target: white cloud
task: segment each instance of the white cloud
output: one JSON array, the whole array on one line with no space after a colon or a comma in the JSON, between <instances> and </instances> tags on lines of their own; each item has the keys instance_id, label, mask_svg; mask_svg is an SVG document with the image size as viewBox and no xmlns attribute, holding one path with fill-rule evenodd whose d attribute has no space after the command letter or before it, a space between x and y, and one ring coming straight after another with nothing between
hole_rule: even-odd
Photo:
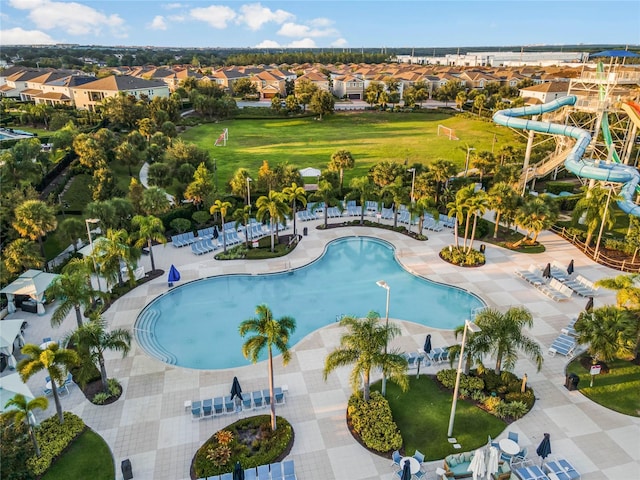
<instances>
[{"instance_id":1,"label":"white cloud","mask_svg":"<svg viewBox=\"0 0 640 480\"><path fill-rule=\"evenodd\" d=\"M43 44L53 44L58 43L45 33L37 30L32 30L28 31L18 27L6 30L0 30L0 44L5 45Z\"/></svg>"},{"instance_id":2,"label":"white cloud","mask_svg":"<svg viewBox=\"0 0 640 480\"><path fill-rule=\"evenodd\" d=\"M125 22L118 14L107 15L86 5L74 2L59 2L47 0L10 0L11 6L17 9L29 10L28 18L40 29L47 30L58 28L62 28L68 33L74 35L99 34L103 27L110 28L115 35L123 35Z\"/></svg>"},{"instance_id":3,"label":"white cloud","mask_svg":"<svg viewBox=\"0 0 640 480\"><path fill-rule=\"evenodd\" d=\"M290 48L316 48L316 45L314 40L310 38L306 38L298 40L292 42L286 47Z\"/></svg>"},{"instance_id":4,"label":"white cloud","mask_svg":"<svg viewBox=\"0 0 640 480\"><path fill-rule=\"evenodd\" d=\"M332 26L334 22L331 20L327 18L321 17L310 20L308 24L314 27L327 27Z\"/></svg>"},{"instance_id":5,"label":"white cloud","mask_svg":"<svg viewBox=\"0 0 640 480\"><path fill-rule=\"evenodd\" d=\"M155 30L165 30L167 29L167 25L164 17L160 15L156 15L153 20L149 26L150 29Z\"/></svg>"},{"instance_id":6,"label":"white cloud","mask_svg":"<svg viewBox=\"0 0 640 480\"><path fill-rule=\"evenodd\" d=\"M212 27L218 29L222 29L226 28L228 23L236 18L236 14L234 10L225 6L213 5L205 8L196 8L191 10L190 13L191 17L197 20L203 21L207 23Z\"/></svg>"},{"instance_id":7,"label":"white cloud","mask_svg":"<svg viewBox=\"0 0 640 480\"><path fill-rule=\"evenodd\" d=\"M306 25L298 24L290 22L284 23L277 33L279 35L290 37L323 37L337 35L338 33L335 29L331 28L325 29L313 29Z\"/></svg>"},{"instance_id":8,"label":"white cloud","mask_svg":"<svg viewBox=\"0 0 640 480\"><path fill-rule=\"evenodd\" d=\"M256 47L253 48L279 48L281 47L279 43L275 41L269 40L265 40L260 43L254 46Z\"/></svg>"},{"instance_id":9,"label":"white cloud","mask_svg":"<svg viewBox=\"0 0 640 480\"><path fill-rule=\"evenodd\" d=\"M184 22L186 19L184 15L170 15L166 17L173 22Z\"/></svg>"},{"instance_id":10,"label":"white cloud","mask_svg":"<svg viewBox=\"0 0 640 480\"><path fill-rule=\"evenodd\" d=\"M279 24L281 24L288 20L292 20L296 17L292 14L280 9L273 11L267 7L263 7L260 3L256 3L252 4L247 4L240 7L241 14L238 18L238 23L245 23L250 29L255 31L260 29L265 23L272 22Z\"/></svg>"},{"instance_id":11,"label":"white cloud","mask_svg":"<svg viewBox=\"0 0 640 480\"><path fill-rule=\"evenodd\" d=\"M163 8L167 10L177 9L185 7L186 5L179 3L170 3L162 5L162 9Z\"/></svg>"},{"instance_id":12,"label":"white cloud","mask_svg":"<svg viewBox=\"0 0 640 480\"><path fill-rule=\"evenodd\" d=\"M347 40L343 38L339 38L330 44L331 47L344 47L348 44Z\"/></svg>"}]
</instances>

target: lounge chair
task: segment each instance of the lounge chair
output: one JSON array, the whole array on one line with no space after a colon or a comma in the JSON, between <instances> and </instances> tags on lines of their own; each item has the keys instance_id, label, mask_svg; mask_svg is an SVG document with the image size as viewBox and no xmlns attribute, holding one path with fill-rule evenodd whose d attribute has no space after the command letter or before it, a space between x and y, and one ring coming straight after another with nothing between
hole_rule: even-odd
<instances>
[{"instance_id":1,"label":"lounge chair","mask_svg":"<svg viewBox=\"0 0 640 480\"><path fill-rule=\"evenodd\" d=\"M215 397L213 401L213 405L214 415L217 416L222 415L224 412L224 407L223 398L221 397Z\"/></svg>"},{"instance_id":2,"label":"lounge chair","mask_svg":"<svg viewBox=\"0 0 640 480\"><path fill-rule=\"evenodd\" d=\"M222 474L220 477L220 480L232 480L233 478L233 474L229 472L229 473Z\"/></svg>"},{"instance_id":3,"label":"lounge chair","mask_svg":"<svg viewBox=\"0 0 640 480\"><path fill-rule=\"evenodd\" d=\"M580 475L570 463L566 460L562 459L562 460L549 461L545 463L543 467L546 471L554 474L560 480L576 480L580 478ZM559 462L563 462L562 464Z\"/></svg>"},{"instance_id":4,"label":"lounge chair","mask_svg":"<svg viewBox=\"0 0 640 480\"><path fill-rule=\"evenodd\" d=\"M257 470L258 480L270 480L270 476L269 465L258 465Z\"/></svg>"},{"instance_id":5,"label":"lounge chair","mask_svg":"<svg viewBox=\"0 0 640 480\"><path fill-rule=\"evenodd\" d=\"M283 462L283 472L285 480L296 480L294 460L287 460Z\"/></svg>"},{"instance_id":6,"label":"lounge chair","mask_svg":"<svg viewBox=\"0 0 640 480\"><path fill-rule=\"evenodd\" d=\"M253 399L254 407L257 408L262 408L264 405L265 407L263 398L262 393L261 391L254 391L251 395Z\"/></svg>"},{"instance_id":7,"label":"lounge chair","mask_svg":"<svg viewBox=\"0 0 640 480\"><path fill-rule=\"evenodd\" d=\"M202 401L202 417L211 417L213 414L213 402L211 398L209 398Z\"/></svg>"},{"instance_id":8,"label":"lounge chair","mask_svg":"<svg viewBox=\"0 0 640 480\"><path fill-rule=\"evenodd\" d=\"M235 413L235 403L233 399L231 399L231 396L225 396L224 399L224 403L225 413Z\"/></svg>"},{"instance_id":9,"label":"lounge chair","mask_svg":"<svg viewBox=\"0 0 640 480\"><path fill-rule=\"evenodd\" d=\"M558 353L569 358L569 359L573 357L573 352L577 345L576 340L569 336L564 334L560 334L554 341L549 349L549 355L554 356Z\"/></svg>"},{"instance_id":10,"label":"lounge chair","mask_svg":"<svg viewBox=\"0 0 640 480\"><path fill-rule=\"evenodd\" d=\"M281 480L283 479L283 475L282 464L279 462L275 463L270 464L269 468L271 477L271 480Z\"/></svg>"},{"instance_id":11,"label":"lounge chair","mask_svg":"<svg viewBox=\"0 0 640 480\"><path fill-rule=\"evenodd\" d=\"M192 420L200 420L202 417L202 402L199 400L195 401L192 401L191 408Z\"/></svg>"},{"instance_id":12,"label":"lounge chair","mask_svg":"<svg viewBox=\"0 0 640 480\"><path fill-rule=\"evenodd\" d=\"M270 390L268 389L264 389L262 393L263 393L263 395L265 406L270 406L271 402Z\"/></svg>"},{"instance_id":13,"label":"lounge chair","mask_svg":"<svg viewBox=\"0 0 640 480\"><path fill-rule=\"evenodd\" d=\"M578 275L573 279L565 282L565 286L566 285L579 295L584 297L593 296L597 296L597 287L595 287L594 283L581 275Z\"/></svg>"},{"instance_id":14,"label":"lounge chair","mask_svg":"<svg viewBox=\"0 0 640 480\"><path fill-rule=\"evenodd\" d=\"M286 403L284 393L281 387L274 387L274 400L275 404L282 404Z\"/></svg>"},{"instance_id":15,"label":"lounge chair","mask_svg":"<svg viewBox=\"0 0 640 480\"><path fill-rule=\"evenodd\" d=\"M201 250L196 246L198 245L194 243L192 244L191 245L191 249L194 254L199 255L200 255L204 253L205 252Z\"/></svg>"},{"instance_id":16,"label":"lounge chair","mask_svg":"<svg viewBox=\"0 0 640 480\"><path fill-rule=\"evenodd\" d=\"M573 318L567 326L561 329L561 333L565 334L572 337L577 337L577 333L575 329L575 324L577 320L577 318Z\"/></svg>"},{"instance_id":17,"label":"lounge chair","mask_svg":"<svg viewBox=\"0 0 640 480\"><path fill-rule=\"evenodd\" d=\"M245 411L249 411L254 409L253 405L252 398L250 394L246 394L243 396L242 405L242 410Z\"/></svg>"},{"instance_id":18,"label":"lounge chair","mask_svg":"<svg viewBox=\"0 0 640 480\"><path fill-rule=\"evenodd\" d=\"M542 271L534 265L530 265L527 270L517 270L516 274L528 282L532 284L544 284L545 280L542 274Z\"/></svg>"},{"instance_id":19,"label":"lounge chair","mask_svg":"<svg viewBox=\"0 0 640 480\"><path fill-rule=\"evenodd\" d=\"M258 480L256 469L257 468L250 468L244 470L244 479L247 480Z\"/></svg>"}]
</instances>

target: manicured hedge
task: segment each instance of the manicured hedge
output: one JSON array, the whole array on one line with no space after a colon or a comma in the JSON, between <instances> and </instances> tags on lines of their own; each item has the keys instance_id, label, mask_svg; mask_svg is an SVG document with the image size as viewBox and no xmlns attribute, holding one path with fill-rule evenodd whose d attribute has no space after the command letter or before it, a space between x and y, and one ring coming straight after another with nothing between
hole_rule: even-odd
<instances>
[{"instance_id":1,"label":"manicured hedge","mask_svg":"<svg viewBox=\"0 0 640 480\"><path fill-rule=\"evenodd\" d=\"M64 412L64 423L61 425L58 421L57 414L43 421L36 431L36 435L41 451L41 457L33 457L27 460L27 467L37 476L42 475L50 466L53 460L59 456L67 447L77 437L84 431L86 427L82 419L70 412Z\"/></svg>"},{"instance_id":2,"label":"manicured hedge","mask_svg":"<svg viewBox=\"0 0 640 480\"><path fill-rule=\"evenodd\" d=\"M360 437L365 446L375 451L384 453L399 449L402 444L402 437L393 417L388 401L378 391L371 392L369 401L365 401L361 395L354 395L349 399L347 414L353 428Z\"/></svg>"}]
</instances>

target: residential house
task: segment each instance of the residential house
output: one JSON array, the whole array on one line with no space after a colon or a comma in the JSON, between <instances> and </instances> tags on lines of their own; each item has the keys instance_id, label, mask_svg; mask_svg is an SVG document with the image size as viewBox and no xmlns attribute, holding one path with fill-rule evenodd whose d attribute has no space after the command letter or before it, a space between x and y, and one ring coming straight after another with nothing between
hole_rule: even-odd
<instances>
[{"instance_id":1,"label":"residential house","mask_svg":"<svg viewBox=\"0 0 640 480\"><path fill-rule=\"evenodd\" d=\"M94 111L96 106L100 105L105 98L114 97L123 92L130 95L140 98L145 97L151 100L156 97L169 97L170 93L169 88L164 82L155 80L147 80L131 76L116 76L115 75L100 79L75 87L73 95L75 100L76 108Z\"/></svg>"},{"instance_id":2,"label":"residential house","mask_svg":"<svg viewBox=\"0 0 640 480\"><path fill-rule=\"evenodd\" d=\"M233 67L233 68L217 70L218 71L213 72L210 78L227 92L233 95L233 84L238 80L242 78L249 78L250 74Z\"/></svg>"},{"instance_id":3,"label":"residential house","mask_svg":"<svg viewBox=\"0 0 640 480\"><path fill-rule=\"evenodd\" d=\"M364 80L349 74L350 75L339 76L334 78L333 92L336 97L341 98L345 98L353 100L364 100Z\"/></svg>"},{"instance_id":4,"label":"residential house","mask_svg":"<svg viewBox=\"0 0 640 480\"><path fill-rule=\"evenodd\" d=\"M68 75L64 77L44 83L41 87L41 93L33 98L36 104L44 103L51 105L66 105L75 106L74 96L75 92L74 88L96 80L96 77L85 75Z\"/></svg>"},{"instance_id":5,"label":"residential house","mask_svg":"<svg viewBox=\"0 0 640 480\"><path fill-rule=\"evenodd\" d=\"M42 74L25 82L26 88L20 92L20 101L34 101L35 97L43 93L42 87L44 83L61 79L69 75L69 73L64 71L50 71Z\"/></svg>"},{"instance_id":6,"label":"residential house","mask_svg":"<svg viewBox=\"0 0 640 480\"><path fill-rule=\"evenodd\" d=\"M520 89L520 96L524 98L526 104L536 104L547 103L553 100L567 96L569 87L569 82L549 82Z\"/></svg>"},{"instance_id":7,"label":"residential house","mask_svg":"<svg viewBox=\"0 0 640 480\"><path fill-rule=\"evenodd\" d=\"M250 77L251 82L255 85L257 91L261 99L271 99L279 95L284 98L286 90L285 78L278 75L275 75L269 71L263 71Z\"/></svg>"},{"instance_id":8,"label":"residential house","mask_svg":"<svg viewBox=\"0 0 640 480\"><path fill-rule=\"evenodd\" d=\"M49 70L31 69L22 69L6 77L5 78L6 83L0 87L0 96L11 98L20 98L20 93L28 88L27 83L28 81L41 76Z\"/></svg>"},{"instance_id":9,"label":"residential house","mask_svg":"<svg viewBox=\"0 0 640 480\"><path fill-rule=\"evenodd\" d=\"M309 72L295 79L296 84L303 80L307 80L318 87L321 90L331 92L331 87L330 89L331 82L329 78L325 75L319 72Z\"/></svg>"}]
</instances>

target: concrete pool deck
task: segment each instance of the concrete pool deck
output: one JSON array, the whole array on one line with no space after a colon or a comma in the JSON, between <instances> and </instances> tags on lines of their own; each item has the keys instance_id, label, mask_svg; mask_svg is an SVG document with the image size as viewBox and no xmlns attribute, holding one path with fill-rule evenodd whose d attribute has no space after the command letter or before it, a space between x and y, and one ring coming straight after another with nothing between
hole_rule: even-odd
<instances>
[{"instance_id":1,"label":"concrete pool deck","mask_svg":"<svg viewBox=\"0 0 640 480\"><path fill-rule=\"evenodd\" d=\"M535 326L527 333L541 344L546 357L541 372L536 372L535 365L522 355L514 371L520 375L526 373L538 400L529 414L507 428L518 433L520 446L528 447L529 457L535 458L535 450L545 432L551 434L552 455L569 459L585 480L636 478L640 472L640 419L615 413L590 402L578 392L564 389L566 359L559 355L551 357L546 352L554 339L587 302L580 296L557 304L517 277L513 271L556 260L566 265L573 258L577 272L593 280L620 274L589 260L584 254L554 234L545 231L540 237L547 249L542 255L526 255L487 245L487 264L481 268L458 268L444 262L437 256L441 248L453 242L451 229L430 234L426 243L390 231L365 227L345 227L323 231L314 229L321 221L298 223L298 228L308 227L309 233L289 256L263 261L215 261L212 253L196 257L188 247L176 248L170 244L154 247L156 267L165 270L164 276L138 287L114 303L104 316L111 327L132 328L139 311L156 296L168 290L166 274L173 263L183 276L176 285L207 276L234 273L267 273L305 265L320 256L328 240L353 235L378 237L394 244L399 261L410 270L429 279L461 287L479 295L489 305L503 310L519 304L532 310ZM233 415L193 422L184 407L184 401L228 394L233 376L237 376L245 392L268 387L266 363L225 370L199 371L170 366L148 356L134 340L130 354L123 360L118 353L106 352L108 375L121 381L125 393L111 406L92 406L75 386L62 398L63 409L76 413L105 439L112 450L116 466L116 478L121 478L120 461L130 458L135 479L189 479L189 466L197 448L217 430L236 420ZM294 459L299 480L354 479L369 480L394 478L390 461L368 453L350 436L344 420L347 401L351 393L348 368L337 370L324 383L322 373L325 356L339 344L340 329L334 324L314 332L291 348L292 360L284 369L277 358L275 364L275 383L288 385L287 403L276 410L293 424L297 437L289 458ZM60 328L51 329L49 319L55 305L49 305L44 317L18 311L7 318L23 318L30 323L25 333L26 342L40 344L43 337L60 338L75 327L75 314L71 313ZM426 332L432 334L433 347L454 344L453 332L434 329L418 324L396 320L403 333L392 344L406 351L415 351L423 345ZM41 394L46 372L41 372L27 382L34 394ZM601 290L595 300L596 306L615 303L615 293ZM435 469L443 465L440 460L428 463L428 478L435 478ZM421 370L428 374L449 365L440 365ZM48 417L55 412L53 405L37 418ZM274 312L275 316L290 315L296 318L296 312ZM141 263L150 270L150 257L143 257ZM270 303L267 297L258 303Z\"/></svg>"}]
</instances>

